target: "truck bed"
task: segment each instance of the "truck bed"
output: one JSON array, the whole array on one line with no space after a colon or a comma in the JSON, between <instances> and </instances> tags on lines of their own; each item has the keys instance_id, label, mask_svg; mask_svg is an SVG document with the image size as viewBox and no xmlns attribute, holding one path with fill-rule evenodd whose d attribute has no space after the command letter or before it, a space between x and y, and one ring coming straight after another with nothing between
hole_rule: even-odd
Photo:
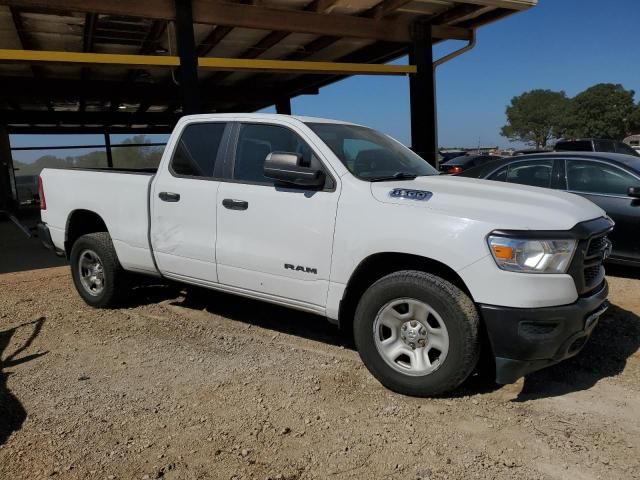
<instances>
[{"instance_id":1,"label":"truck bed","mask_svg":"<svg viewBox=\"0 0 640 480\"><path fill-rule=\"evenodd\" d=\"M45 168L41 174L48 209L42 212L42 219L49 227L53 242L57 248L64 249L66 225L73 214L81 210L88 210L97 213L107 226L122 266L128 270L150 273L156 272L149 247L148 235L149 223L149 188L155 171L119 169L54 169Z\"/></svg>"}]
</instances>

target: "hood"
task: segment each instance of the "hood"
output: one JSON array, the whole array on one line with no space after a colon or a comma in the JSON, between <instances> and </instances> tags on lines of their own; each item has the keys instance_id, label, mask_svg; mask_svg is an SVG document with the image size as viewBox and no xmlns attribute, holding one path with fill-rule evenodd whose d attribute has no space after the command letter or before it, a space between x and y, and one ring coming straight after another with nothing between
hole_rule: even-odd
<instances>
[{"instance_id":1,"label":"hood","mask_svg":"<svg viewBox=\"0 0 640 480\"><path fill-rule=\"evenodd\" d=\"M371 182L372 193L375 199L382 202L429 209L448 215L493 224L492 228L528 230L567 230L581 222L605 216L605 212L593 203L577 195L549 189L492 181L450 176L427 176L408 181ZM426 201L391 197L390 192L397 188L430 191L433 195Z\"/></svg>"}]
</instances>

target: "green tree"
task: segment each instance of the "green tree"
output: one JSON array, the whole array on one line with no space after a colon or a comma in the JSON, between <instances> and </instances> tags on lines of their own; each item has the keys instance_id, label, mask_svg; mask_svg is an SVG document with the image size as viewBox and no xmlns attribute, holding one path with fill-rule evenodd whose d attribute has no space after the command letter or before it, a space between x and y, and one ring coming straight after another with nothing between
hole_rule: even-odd
<instances>
[{"instance_id":1,"label":"green tree","mask_svg":"<svg viewBox=\"0 0 640 480\"><path fill-rule=\"evenodd\" d=\"M546 147L550 140L554 138L559 138L563 136L568 126L567 119L570 102L564 91L557 92L539 89L526 92L519 96L513 98L510 105L506 108L507 124L501 130L502 135L514 141L519 141L534 145L538 148Z\"/></svg>"},{"instance_id":2,"label":"green tree","mask_svg":"<svg viewBox=\"0 0 640 480\"><path fill-rule=\"evenodd\" d=\"M640 114L634 113L637 109L634 100L635 91L631 90L625 90L621 84L597 84L574 97L571 102L571 126L569 133L571 137L604 138L618 140L624 139L635 127L633 123Z\"/></svg>"},{"instance_id":3,"label":"green tree","mask_svg":"<svg viewBox=\"0 0 640 480\"><path fill-rule=\"evenodd\" d=\"M631 135L640 134L640 104L636 106L630 116L629 125L629 132Z\"/></svg>"}]
</instances>

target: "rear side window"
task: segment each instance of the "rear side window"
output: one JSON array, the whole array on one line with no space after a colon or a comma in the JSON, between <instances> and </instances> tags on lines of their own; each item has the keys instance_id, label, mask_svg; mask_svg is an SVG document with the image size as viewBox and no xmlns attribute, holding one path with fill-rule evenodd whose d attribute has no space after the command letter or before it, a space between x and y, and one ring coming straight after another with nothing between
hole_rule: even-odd
<instances>
[{"instance_id":1,"label":"rear side window","mask_svg":"<svg viewBox=\"0 0 640 480\"><path fill-rule=\"evenodd\" d=\"M534 160L536 161L519 162L509 165L506 182L539 187L549 188L551 183L553 164L553 160Z\"/></svg>"},{"instance_id":2,"label":"rear side window","mask_svg":"<svg viewBox=\"0 0 640 480\"><path fill-rule=\"evenodd\" d=\"M567 176L568 190L576 192L587 193L627 196L629 187L633 187L640 186L640 181L628 173L617 167L598 162L575 160L567 160Z\"/></svg>"},{"instance_id":3,"label":"rear side window","mask_svg":"<svg viewBox=\"0 0 640 480\"><path fill-rule=\"evenodd\" d=\"M567 142L558 142L555 146L555 151L593 151L593 146L591 141L569 141Z\"/></svg>"},{"instance_id":4,"label":"rear side window","mask_svg":"<svg viewBox=\"0 0 640 480\"><path fill-rule=\"evenodd\" d=\"M210 123L205 123L191 124L185 127L179 140L170 164L171 170L174 174L184 176L208 178L213 176L214 166L226 125L225 123L215 122Z\"/></svg>"},{"instance_id":5,"label":"rear side window","mask_svg":"<svg viewBox=\"0 0 640 480\"><path fill-rule=\"evenodd\" d=\"M640 156L633 148L626 144L621 142L616 142L615 145L616 153L618 153L636 156Z\"/></svg>"},{"instance_id":6,"label":"rear side window","mask_svg":"<svg viewBox=\"0 0 640 480\"><path fill-rule=\"evenodd\" d=\"M596 151L603 152L615 153L616 151L613 141L603 140L601 140L596 142Z\"/></svg>"}]
</instances>

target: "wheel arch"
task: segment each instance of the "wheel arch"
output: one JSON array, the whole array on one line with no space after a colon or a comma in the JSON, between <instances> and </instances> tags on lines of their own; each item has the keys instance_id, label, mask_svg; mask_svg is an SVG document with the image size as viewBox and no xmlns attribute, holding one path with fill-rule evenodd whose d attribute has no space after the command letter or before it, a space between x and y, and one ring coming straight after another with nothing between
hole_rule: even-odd
<instances>
[{"instance_id":1,"label":"wheel arch","mask_svg":"<svg viewBox=\"0 0 640 480\"><path fill-rule=\"evenodd\" d=\"M380 252L367 257L360 262L350 277L346 287L339 307L338 322L341 328L348 332L350 331L358 301L367 288L381 278L396 271L409 270L416 270L436 275L448 281L459 288L473 300L474 299L464 281L457 272L445 264L432 258L411 254L395 252Z\"/></svg>"},{"instance_id":2,"label":"wheel arch","mask_svg":"<svg viewBox=\"0 0 640 480\"><path fill-rule=\"evenodd\" d=\"M78 238L89 233L104 232L109 232L105 222L99 214L90 210L78 209L71 212L66 221L64 247L67 259L69 259L73 245Z\"/></svg>"}]
</instances>

